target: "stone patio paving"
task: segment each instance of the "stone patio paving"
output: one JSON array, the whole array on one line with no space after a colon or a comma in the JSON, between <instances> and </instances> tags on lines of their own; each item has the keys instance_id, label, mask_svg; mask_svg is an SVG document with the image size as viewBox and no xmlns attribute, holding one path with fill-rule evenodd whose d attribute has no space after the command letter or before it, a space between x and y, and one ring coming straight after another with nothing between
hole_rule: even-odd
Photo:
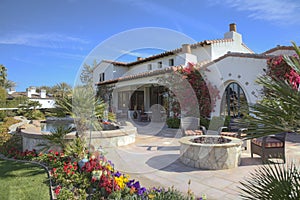
<instances>
[{"instance_id":1,"label":"stone patio paving","mask_svg":"<svg viewBox=\"0 0 300 200\"><path fill-rule=\"evenodd\" d=\"M178 160L179 154L179 145L178 140L180 137L180 130L166 128L164 123L133 123L138 129L138 135L135 143L127 146L105 149L107 152L107 158L113 161L115 168L125 173L130 174L131 178L135 178L139 180L144 187L161 186L167 187L174 186L183 192L187 192L188 188L188 181L191 180L191 189L198 197L204 194L210 199L240 199L238 186L240 186L239 181L243 180L249 176L249 172L262 165L261 160L259 156L251 157L249 148L242 152L241 165L235 169L217 170L204 170L187 167ZM287 161L294 160L300 161L300 135L292 134L288 134L286 144L286 153Z\"/></svg>"}]
</instances>

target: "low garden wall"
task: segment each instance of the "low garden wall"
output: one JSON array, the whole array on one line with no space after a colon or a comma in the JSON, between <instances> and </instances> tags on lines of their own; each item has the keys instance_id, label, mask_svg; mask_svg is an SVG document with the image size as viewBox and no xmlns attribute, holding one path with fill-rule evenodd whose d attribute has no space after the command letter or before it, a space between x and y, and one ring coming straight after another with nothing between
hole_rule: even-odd
<instances>
[{"instance_id":1,"label":"low garden wall","mask_svg":"<svg viewBox=\"0 0 300 200\"><path fill-rule=\"evenodd\" d=\"M129 127L121 127L120 129L103 131L98 131L86 132L87 136L86 140L87 144L91 144L96 148L100 147L106 148L111 147L115 147L127 145L135 142L135 138L137 133L136 127L127 126ZM43 134L51 134L46 132L41 133L40 129L36 128L29 128L27 129L22 129L21 132L22 136L23 150L31 150L36 149L37 151L43 148L40 144L44 144L48 142L43 138ZM73 140L76 136L76 132L72 132L66 135L66 140ZM91 140L89 139L91 134Z\"/></svg>"}]
</instances>

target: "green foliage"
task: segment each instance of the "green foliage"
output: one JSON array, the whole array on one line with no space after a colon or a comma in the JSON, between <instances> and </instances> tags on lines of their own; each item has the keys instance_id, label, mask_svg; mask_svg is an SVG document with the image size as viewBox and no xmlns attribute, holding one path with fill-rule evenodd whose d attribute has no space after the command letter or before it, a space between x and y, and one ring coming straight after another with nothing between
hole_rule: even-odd
<instances>
[{"instance_id":1,"label":"green foliage","mask_svg":"<svg viewBox=\"0 0 300 200\"><path fill-rule=\"evenodd\" d=\"M83 139L79 137L77 138L76 138L66 145L65 150L64 148L65 155L72 157L76 160L78 160L84 158L85 152L85 143Z\"/></svg>"},{"instance_id":2,"label":"green foliage","mask_svg":"<svg viewBox=\"0 0 300 200\"><path fill-rule=\"evenodd\" d=\"M0 122L3 121L6 116L6 112L1 110L0 113ZM0 129L1 129L1 128L0 127Z\"/></svg>"},{"instance_id":3,"label":"green foliage","mask_svg":"<svg viewBox=\"0 0 300 200\"><path fill-rule=\"evenodd\" d=\"M166 121L168 127L171 128L179 128L180 126L180 119L178 118L168 118Z\"/></svg>"},{"instance_id":4,"label":"green foliage","mask_svg":"<svg viewBox=\"0 0 300 200\"><path fill-rule=\"evenodd\" d=\"M159 188L157 189L155 188L149 191L148 195L149 199L158 200L169 200L167 199L174 200L194 200L195 198L193 194L192 195L190 191L189 190L187 195L186 195L174 188L174 186L167 189L163 188Z\"/></svg>"},{"instance_id":5,"label":"green foliage","mask_svg":"<svg viewBox=\"0 0 300 200\"><path fill-rule=\"evenodd\" d=\"M6 102L7 94L6 90L2 87L0 87L0 108L6 107Z\"/></svg>"},{"instance_id":6,"label":"green foliage","mask_svg":"<svg viewBox=\"0 0 300 200\"><path fill-rule=\"evenodd\" d=\"M107 104L102 100L98 100L95 104L95 115L98 119L102 119L103 121L104 117L105 119L104 114L107 109ZM116 119L116 117L113 113L109 112L108 113L108 120L113 121L117 120Z\"/></svg>"},{"instance_id":7,"label":"green foliage","mask_svg":"<svg viewBox=\"0 0 300 200\"><path fill-rule=\"evenodd\" d=\"M80 75L80 79L83 84L88 85L92 85L93 79L93 72L97 65L96 59L95 61L94 59L93 66L91 66L85 63L83 66L83 68Z\"/></svg>"},{"instance_id":8,"label":"green foliage","mask_svg":"<svg viewBox=\"0 0 300 200\"><path fill-rule=\"evenodd\" d=\"M65 117L67 115L71 115L69 116L75 117L73 112L72 109L72 97L64 97L62 98L56 98L55 101L55 107L52 111L52 114L53 112L55 116L60 117Z\"/></svg>"},{"instance_id":9,"label":"green foliage","mask_svg":"<svg viewBox=\"0 0 300 200\"><path fill-rule=\"evenodd\" d=\"M39 110L36 109L39 107L41 107L41 105L38 101L26 100L24 103L24 104L19 105L18 115L22 115L31 120L34 120L45 119L45 117L43 113Z\"/></svg>"},{"instance_id":10,"label":"green foliage","mask_svg":"<svg viewBox=\"0 0 300 200\"><path fill-rule=\"evenodd\" d=\"M24 114L26 115L24 115L27 119L34 120L38 120L45 119L45 117L43 113L44 112L42 112L39 110L31 110L28 112Z\"/></svg>"},{"instance_id":11,"label":"green foliage","mask_svg":"<svg viewBox=\"0 0 300 200\"><path fill-rule=\"evenodd\" d=\"M10 126L19 122L19 120L17 120L11 117L7 117L6 119L5 117L3 122L0 122L0 147L5 147L4 144L6 144L12 137L12 135L8 133L9 129Z\"/></svg>"},{"instance_id":12,"label":"green foliage","mask_svg":"<svg viewBox=\"0 0 300 200\"><path fill-rule=\"evenodd\" d=\"M204 128L208 129L210 121L211 120L206 117L200 116L200 125L206 127Z\"/></svg>"},{"instance_id":13,"label":"green foliage","mask_svg":"<svg viewBox=\"0 0 300 200\"><path fill-rule=\"evenodd\" d=\"M15 108L19 107L20 103L21 105L26 103L28 101L28 97L22 96L18 96L11 100L7 100L6 103L6 107L9 108Z\"/></svg>"},{"instance_id":14,"label":"green foliage","mask_svg":"<svg viewBox=\"0 0 300 200\"><path fill-rule=\"evenodd\" d=\"M53 90L53 95L57 98L62 98L69 97L72 93L72 87L68 84L64 82L58 84L54 86L53 85L52 92Z\"/></svg>"},{"instance_id":15,"label":"green foliage","mask_svg":"<svg viewBox=\"0 0 300 200\"><path fill-rule=\"evenodd\" d=\"M300 176L299 167L292 163L290 166L286 165L279 164L271 165L271 164L260 167L253 172L252 172L250 177L248 177L245 181L241 182L242 187L239 187L242 191L240 195L243 199L254 199L283 200L296 200L300 199Z\"/></svg>"},{"instance_id":16,"label":"green foliage","mask_svg":"<svg viewBox=\"0 0 300 200\"><path fill-rule=\"evenodd\" d=\"M5 66L1 64L0 65L0 87L2 87L6 89L11 88L16 86L16 83L7 79L7 70Z\"/></svg>"},{"instance_id":17,"label":"green foliage","mask_svg":"<svg viewBox=\"0 0 300 200\"><path fill-rule=\"evenodd\" d=\"M56 128L52 130L51 129L51 134L47 135L45 134L44 133L43 138L48 140L49 144L40 144L41 146L45 146L45 148L51 148L53 146L58 146L62 148L63 151L66 147L68 142L67 141L65 138L65 137L68 133L72 132L72 127L68 127L60 126Z\"/></svg>"},{"instance_id":18,"label":"green foliage","mask_svg":"<svg viewBox=\"0 0 300 200\"><path fill-rule=\"evenodd\" d=\"M251 112L251 116L255 116L248 119L249 127L248 138L257 137L284 132L293 132L300 133L300 91L294 86L297 86L297 82L293 82L293 84L289 81L285 80L272 76L267 75L259 77L258 83L264 87L267 94L260 102L252 106ZM300 52L299 48L294 44L295 51L298 53L298 57L284 57L285 61L298 73L300 70L299 60ZM299 76L300 74L294 75Z\"/></svg>"},{"instance_id":19,"label":"green foliage","mask_svg":"<svg viewBox=\"0 0 300 200\"><path fill-rule=\"evenodd\" d=\"M4 87L5 83L7 79L6 80L7 76L7 70L5 66L1 64L0 65L0 87Z\"/></svg>"}]
</instances>

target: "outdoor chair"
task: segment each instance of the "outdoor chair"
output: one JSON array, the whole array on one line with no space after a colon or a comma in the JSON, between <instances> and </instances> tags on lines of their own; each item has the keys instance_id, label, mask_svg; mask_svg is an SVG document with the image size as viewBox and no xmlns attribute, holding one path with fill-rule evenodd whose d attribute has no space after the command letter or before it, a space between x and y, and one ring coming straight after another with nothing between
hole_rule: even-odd
<instances>
[{"instance_id":1,"label":"outdoor chair","mask_svg":"<svg viewBox=\"0 0 300 200\"><path fill-rule=\"evenodd\" d=\"M222 130L227 129L229 128L225 127L220 127L218 130L219 135L224 136L230 137L241 138L245 136L246 136L246 131L249 129L245 128L239 128L237 132L227 132Z\"/></svg>"},{"instance_id":2,"label":"outdoor chair","mask_svg":"<svg viewBox=\"0 0 300 200\"><path fill-rule=\"evenodd\" d=\"M261 156L262 160L263 163L267 163L269 158L281 158L285 164L285 143L286 133L281 133L274 135L261 137L259 138L255 138L251 140L251 156L253 159L253 154L257 154L257 155Z\"/></svg>"},{"instance_id":3,"label":"outdoor chair","mask_svg":"<svg viewBox=\"0 0 300 200\"><path fill-rule=\"evenodd\" d=\"M224 136L237 138L241 139L247 135L246 132L249 129L245 128L239 128L237 132L225 132L222 130L227 129L229 128L225 127L220 127L218 131L219 133L219 135ZM247 142L248 141L244 140L242 146L243 149L246 150L247 150Z\"/></svg>"}]
</instances>

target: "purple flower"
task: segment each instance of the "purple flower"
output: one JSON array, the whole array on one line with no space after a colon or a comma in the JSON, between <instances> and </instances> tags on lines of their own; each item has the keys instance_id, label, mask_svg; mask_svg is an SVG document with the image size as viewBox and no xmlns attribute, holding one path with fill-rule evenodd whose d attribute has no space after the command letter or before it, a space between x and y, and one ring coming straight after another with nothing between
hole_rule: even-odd
<instances>
[{"instance_id":1,"label":"purple flower","mask_svg":"<svg viewBox=\"0 0 300 200\"><path fill-rule=\"evenodd\" d=\"M127 187L131 188L132 187L135 180L129 180L126 185L127 185Z\"/></svg>"},{"instance_id":2,"label":"purple flower","mask_svg":"<svg viewBox=\"0 0 300 200\"><path fill-rule=\"evenodd\" d=\"M157 192L161 192L163 190L161 189L160 189L153 187L153 190Z\"/></svg>"},{"instance_id":3,"label":"purple flower","mask_svg":"<svg viewBox=\"0 0 300 200\"><path fill-rule=\"evenodd\" d=\"M140 189L140 184L138 180L137 182L135 182L132 186L136 188L136 189Z\"/></svg>"},{"instance_id":4,"label":"purple flower","mask_svg":"<svg viewBox=\"0 0 300 200\"><path fill-rule=\"evenodd\" d=\"M118 171L114 174L116 177L120 177L122 174Z\"/></svg>"},{"instance_id":5,"label":"purple flower","mask_svg":"<svg viewBox=\"0 0 300 200\"><path fill-rule=\"evenodd\" d=\"M141 196L146 192L146 188L144 187L140 188L138 190L138 195Z\"/></svg>"}]
</instances>

